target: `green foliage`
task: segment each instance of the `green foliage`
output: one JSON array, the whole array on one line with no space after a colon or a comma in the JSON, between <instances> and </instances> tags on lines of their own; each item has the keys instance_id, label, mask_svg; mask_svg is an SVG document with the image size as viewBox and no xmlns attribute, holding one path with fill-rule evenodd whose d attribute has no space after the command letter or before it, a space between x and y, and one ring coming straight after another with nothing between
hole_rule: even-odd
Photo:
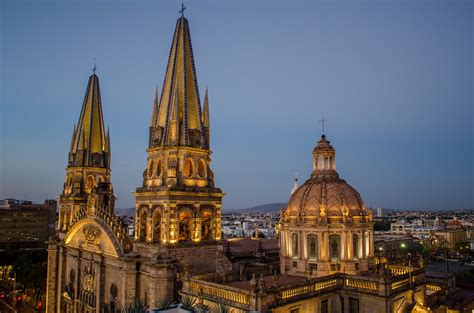
<instances>
[{"instance_id":1,"label":"green foliage","mask_svg":"<svg viewBox=\"0 0 474 313\"><path fill-rule=\"evenodd\" d=\"M213 311L213 313L231 313L233 310L229 307L226 305L219 303L215 308Z\"/></svg>"},{"instance_id":2,"label":"green foliage","mask_svg":"<svg viewBox=\"0 0 474 313\"><path fill-rule=\"evenodd\" d=\"M196 306L196 298L193 297L189 295L182 295L180 301L182 305L181 308L185 309L186 310L193 310Z\"/></svg>"},{"instance_id":3,"label":"green foliage","mask_svg":"<svg viewBox=\"0 0 474 313\"><path fill-rule=\"evenodd\" d=\"M160 310L166 310L170 308L172 304L172 302L169 298L165 297L161 299L160 299L154 303L157 309Z\"/></svg>"},{"instance_id":4,"label":"green foliage","mask_svg":"<svg viewBox=\"0 0 474 313\"><path fill-rule=\"evenodd\" d=\"M125 306L125 307L121 309L121 313L146 313L148 309L148 307L144 301L138 298L136 298L134 302Z\"/></svg>"}]
</instances>

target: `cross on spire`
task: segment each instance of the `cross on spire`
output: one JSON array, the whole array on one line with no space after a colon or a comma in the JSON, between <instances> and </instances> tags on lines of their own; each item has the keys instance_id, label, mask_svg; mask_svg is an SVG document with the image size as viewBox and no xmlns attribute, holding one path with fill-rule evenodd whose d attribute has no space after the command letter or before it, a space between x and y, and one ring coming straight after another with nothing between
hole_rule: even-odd
<instances>
[{"instance_id":1,"label":"cross on spire","mask_svg":"<svg viewBox=\"0 0 474 313\"><path fill-rule=\"evenodd\" d=\"M322 133L324 136L325 132L325 122L329 121L328 120L324 118L324 112L322 115L322 119L318 121L322 124Z\"/></svg>"},{"instance_id":2,"label":"cross on spire","mask_svg":"<svg viewBox=\"0 0 474 313\"><path fill-rule=\"evenodd\" d=\"M184 17L184 10L186 9L186 5L185 7L184 2L182 2L181 9L180 8L179 12L181 15L181 17Z\"/></svg>"},{"instance_id":3,"label":"cross on spire","mask_svg":"<svg viewBox=\"0 0 474 313\"><path fill-rule=\"evenodd\" d=\"M95 74L97 68L96 63L96 58L94 58L94 62L93 73Z\"/></svg>"}]
</instances>

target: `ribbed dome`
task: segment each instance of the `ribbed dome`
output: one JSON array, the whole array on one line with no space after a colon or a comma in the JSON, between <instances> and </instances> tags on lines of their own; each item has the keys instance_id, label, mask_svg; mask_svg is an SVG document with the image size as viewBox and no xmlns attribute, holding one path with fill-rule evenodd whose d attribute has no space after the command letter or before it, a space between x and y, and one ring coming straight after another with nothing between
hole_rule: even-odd
<instances>
[{"instance_id":1,"label":"ribbed dome","mask_svg":"<svg viewBox=\"0 0 474 313\"><path fill-rule=\"evenodd\" d=\"M307 181L293 193L285 212L285 216L320 217L342 216L351 217L368 215L359 193L355 189L340 178L336 170L336 163L335 161L336 151L327 139L325 135L322 135L313 151L313 165L314 169L310 179Z\"/></svg>"},{"instance_id":2,"label":"ribbed dome","mask_svg":"<svg viewBox=\"0 0 474 313\"><path fill-rule=\"evenodd\" d=\"M358 192L351 186L341 179L336 175L331 176L319 175L313 177L307 181L294 192L288 204L285 214L286 216L319 217L343 216L346 211L347 217L358 216L363 216L367 215L366 209Z\"/></svg>"}]
</instances>

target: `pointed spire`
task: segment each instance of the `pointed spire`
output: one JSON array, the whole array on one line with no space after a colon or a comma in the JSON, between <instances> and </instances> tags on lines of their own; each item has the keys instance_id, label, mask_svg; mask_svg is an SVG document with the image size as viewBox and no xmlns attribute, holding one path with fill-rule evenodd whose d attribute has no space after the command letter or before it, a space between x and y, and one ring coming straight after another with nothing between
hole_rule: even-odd
<instances>
[{"instance_id":1,"label":"pointed spire","mask_svg":"<svg viewBox=\"0 0 474 313\"><path fill-rule=\"evenodd\" d=\"M74 123L74 126L72 135L71 139L70 148L69 152L72 153L73 153L74 141L76 134L76 123Z\"/></svg>"},{"instance_id":2,"label":"pointed spire","mask_svg":"<svg viewBox=\"0 0 474 313\"><path fill-rule=\"evenodd\" d=\"M177 21L167 66L164 82L158 107L158 113L153 125L153 138L152 142L153 146L174 145L198 147L202 147L204 140L204 132L202 122L202 114L192 47L188 21L183 15ZM172 113L175 113L176 128L179 129L178 141L173 144L170 131L174 130L170 126Z\"/></svg>"},{"instance_id":3,"label":"pointed spire","mask_svg":"<svg viewBox=\"0 0 474 313\"><path fill-rule=\"evenodd\" d=\"M104 127L102 108L98 76L94 72L89 78L88 84L79 120L75 129L74 136L70 151L73 157L69 166L83 166L106 167L104 155L106 151L106 141Z\"/></svg>"},{"instance_id":4,"label":"pointed spire","mask_svg":"<svg viewBox=\"0 0 474 313\"><path fill-rule=\"evenodd\" d=\"M209 149L210 145L210 121L209 108L208 91L208 87L206 86L205 96L204 101L202 119L202 123L204 131L204 139L206 148Z\"/></svg>"},{"instance_id":5,"label":"pointed spire","mask_svg":"<svg viewBox=\"0 0 474 313\"><path fill-rule=\"evenodd\" d=\"M156 124L157 117L159 109L158 96L158 86L156 86L154 99L152 115L150 125L150 127L154 128Z\"/></svg>"}]
</instances>

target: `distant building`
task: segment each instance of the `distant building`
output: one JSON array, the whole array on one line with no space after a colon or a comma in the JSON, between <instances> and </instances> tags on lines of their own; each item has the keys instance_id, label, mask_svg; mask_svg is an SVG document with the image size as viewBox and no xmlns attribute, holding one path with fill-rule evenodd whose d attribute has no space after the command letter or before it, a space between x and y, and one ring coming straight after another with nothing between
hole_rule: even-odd
<instances>
[{"instance_id":1,"label":"distant building","mask_svg":"<svg viewBox=\"0 0 474 313\"><path fill-rule=\"evenodd\" d=\"M22 248L33 248L46 247L45 243L51 235L55 233L56 213L57 204L56 200L45 200L43 204L35 204L30 201L25 201L13 199L0 200L0 249L4 248L8 245L14 244Z\"/></svg>"},{"instance_id":2,"label":"distant building","mask_svg":"<svg viewBox=\"0 0 474 313\"><path fill-rule=\"evenodd\" d=\"M376 209L376 213L378 218L382 218L383 216L383 208L379 207Z\"/></svg>"}]
</instances>

